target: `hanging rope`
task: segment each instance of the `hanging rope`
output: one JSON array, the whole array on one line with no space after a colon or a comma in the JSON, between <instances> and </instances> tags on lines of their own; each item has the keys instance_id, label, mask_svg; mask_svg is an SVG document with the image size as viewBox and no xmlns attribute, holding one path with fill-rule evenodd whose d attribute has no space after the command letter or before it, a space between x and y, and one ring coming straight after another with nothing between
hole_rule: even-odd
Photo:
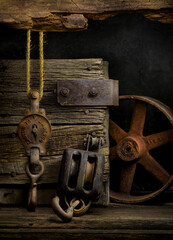
<instances>
[{"instance_id":1,"label":"hanging rope","mask_svg":"<svg viewBox=\"0 0 173 240\"><path fill-rule=\"evenodd\" d=\"M28 96L31 90L30 85L30 60L31 44L31 30L27 30L27 43L26 60L26 70L27 86L27 94ZM43 95L44 82L43 77L43 69L44 61L43 44L43 32L39 32L39 47L40 63L40 100L42 99Z\"/></svg>"},{"instance_id":2,"label":"hanging rope","mask_svg":"<svg viewBox=\"0 0 173 240\"><path fill-rule=\"evenodd\" d=\"M29 95L30 91L30 53L31 37L31 30L28 30L27 33L27 44L26 59L26 70L27 86L27 95Z\"/></svg>"},{"instance_id":3,"label":"hanging rope","mask_svg":"<svg viewBox=\"0 0 173 240\"><path fill-rule=\"evenodd\" d=\"M39 44L40 60L40 100L42 99L43 95L43 89L44 85L43 78L43 66L44 62L43 47L43 32L39 32Z\"/></svg>"}]
</instances>

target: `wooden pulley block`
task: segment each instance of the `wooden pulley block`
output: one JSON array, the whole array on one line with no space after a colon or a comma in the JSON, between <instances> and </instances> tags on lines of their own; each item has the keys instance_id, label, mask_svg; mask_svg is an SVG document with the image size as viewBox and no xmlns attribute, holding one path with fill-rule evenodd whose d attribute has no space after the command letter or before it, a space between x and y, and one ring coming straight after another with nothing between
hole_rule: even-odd
<instances>
[{"instance_id":1,"label":"wooden pulley block","mask_svg":"<svg viewBox=\"0 0 173 240\"><path fill-rule=\"evenodd\" d=\"M126 100L129 104L128 109L130 108L131 100L136 102L133 112L130 124L130 127L128 131L124 131L120 126L111 120L110 121L110 133L111 139L114 144L110 150L110 164L111 186L111 190L110 195L112 200L115 201L125 203L134 203L146 201L156 196L166 189L173 182L173 171L171 163L172 157L165 154L162 159L156 160L156 157L160 157L155 151L159 148L173 141L173 130L171 126L173 123L173 113L171 109L162 103L152 98L141 96L126 95L124 96L120 96L120 107L122 101ZM146 120L147 105L152 108L161 113L164 114L169 121L170 129L155 133L144 135L146 127L144 127ZM145 186L144 189L149 181L150 185L155 184L152 188L151 185L149 191L146 195L143 191L136 191L137 187L139 190L143 182ZM152 121L149 122L151 128ZM119 109L115 110L119 112ZM151 111L149 113L151 116Z\"/></svg>"},{"instance_id":2,"label":"wooden pulley block","mask_svg":"<svg viewBox=\"0 0 173 240\"><path fill-rule=\"evenodd\" d=\"M101 137L99 143L99 152L93 152L89 151L90 136L88 139L87 150L73 149L69 148L64 151L63 157L61 165L59 183L58 192L58 196L54 197L52 201L52 206L54 211L62 220L67 221L71 220L73 216L80 216L86 212L89 208L92 201L97 201L104 190L104 185L103 181L105 161L105 156L100 153ZM60 200L63 199L66 206L66 211L60 205Z\"/></svg>"}]
</instances>

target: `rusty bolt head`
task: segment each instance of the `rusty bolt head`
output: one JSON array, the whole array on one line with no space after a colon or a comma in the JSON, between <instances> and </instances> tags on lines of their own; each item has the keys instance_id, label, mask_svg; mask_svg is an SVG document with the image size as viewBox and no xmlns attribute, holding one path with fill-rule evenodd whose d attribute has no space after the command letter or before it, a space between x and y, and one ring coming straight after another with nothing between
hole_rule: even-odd
<instances>
[{"instance_id":1,"label":"rusty bolt head","mask_svg":"<svg viewBox=\"0 0 173 240\"><path fill-rule=\"evenodd\" d=\"M89 94L91 97L96 97L98 94L98 92L96 88L94 87L90 89Z\"/></svg>"},{"instance_id":2,"label":"rusty bolt head","mask_svg":"<svg viewBox=\"0 0 173 240\"><path fill-rule=\"evenodd\" d=\"M68 88L64 88L64 87L60 90L60 94L65 97L69 94L69 89Z\"/></svg>"}]
</instances>

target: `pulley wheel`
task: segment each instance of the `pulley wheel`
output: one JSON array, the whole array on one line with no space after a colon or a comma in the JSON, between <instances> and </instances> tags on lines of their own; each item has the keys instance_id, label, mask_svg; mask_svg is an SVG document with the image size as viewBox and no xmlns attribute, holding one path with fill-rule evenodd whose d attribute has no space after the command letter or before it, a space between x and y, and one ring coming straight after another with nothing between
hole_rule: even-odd
<instances>
[{"instance_id":1,"label":"pulley wheel","mask_svg":"<svg viewBox=\"0 0 173 240\"><path fill-rule=\"evenodd\" d=\"M120 126L111 120L110 121L110 134L114 146L110 148L111 182L114 180L110 191L111 200L124 203L134 203L146 201L158 195L169 186L173 181L173 174L171 162L172 162L172 156L164 155L162 161L156 159L154 151L154 157L152 152L165 145L173 141L173 129L171 125L173 125L173 111L168 107L162 103L154 99L148 97L131 95L125 95L120 97L120 100L128 100L128 104L131 100L135 101L135 105L129 127L128 131L123 130ZM146 118L146 110L149 105L159 110L163 114L164 114L169 121L170 129L147 135L144 134L144 126ZM151 177L152 181L151 184L155 182L157 187L144 194L144 191L140 191L136 194L134 190L137 184L135 183L140 177L145 184ZM118 168L118 174L114 172ZM167 162L170 166L166 166ZM140 172L142 169L142 175ZM114 112L115 116L116 112Z\"/></svg>"}]
</instances>

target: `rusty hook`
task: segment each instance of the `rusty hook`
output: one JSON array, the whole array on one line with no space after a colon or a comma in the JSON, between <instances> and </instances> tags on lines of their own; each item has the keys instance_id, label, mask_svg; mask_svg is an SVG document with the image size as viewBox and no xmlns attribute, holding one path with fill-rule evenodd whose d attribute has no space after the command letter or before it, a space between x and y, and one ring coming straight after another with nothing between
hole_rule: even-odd
<instances>
[{"instance_id":1,"label":"rusty hook","mask_svg":"<svg viewBox=\"0 0 173 240\"><path fill-rule=\"evenodd\" d=\"M31 180L30 191L29 189L28 205L29 210L34 211L35 211L35 209L37 205L37 182L40 176L43 174L44 170L44 164L40 161L38 161L37 164L40 165L41 168L39 173L36 174L32 174L29 168L29 163L26 164L26 171Z\"/></svg>"},{"instance_id":2,"label":"rusty hook","mask_svg":"<svg viewBox=\"0 0 173 240\"><path fill-rule=\"evenodd\" d=\"M35 209L37 205L37 183L33 183L35 184L31 184L29 192L28 203L28 209L32 211L35 211Z\"/></svg>"},{"instance_id":3,"label":"rusty hook","mask_svg":"<svg viewBox=\"0 0 173 240\"><path fill-rule=\"evenodd\" d=\"M67 222L71 221L71 220L73 216L74 209L80 202L79 200L75 200L72 204L71 206L70 206L65 210L64 211L60 205L60 200L58 196L57 196L53 198L51 204L54 211L63 221Z\"/></svg>"}]
</instances>

